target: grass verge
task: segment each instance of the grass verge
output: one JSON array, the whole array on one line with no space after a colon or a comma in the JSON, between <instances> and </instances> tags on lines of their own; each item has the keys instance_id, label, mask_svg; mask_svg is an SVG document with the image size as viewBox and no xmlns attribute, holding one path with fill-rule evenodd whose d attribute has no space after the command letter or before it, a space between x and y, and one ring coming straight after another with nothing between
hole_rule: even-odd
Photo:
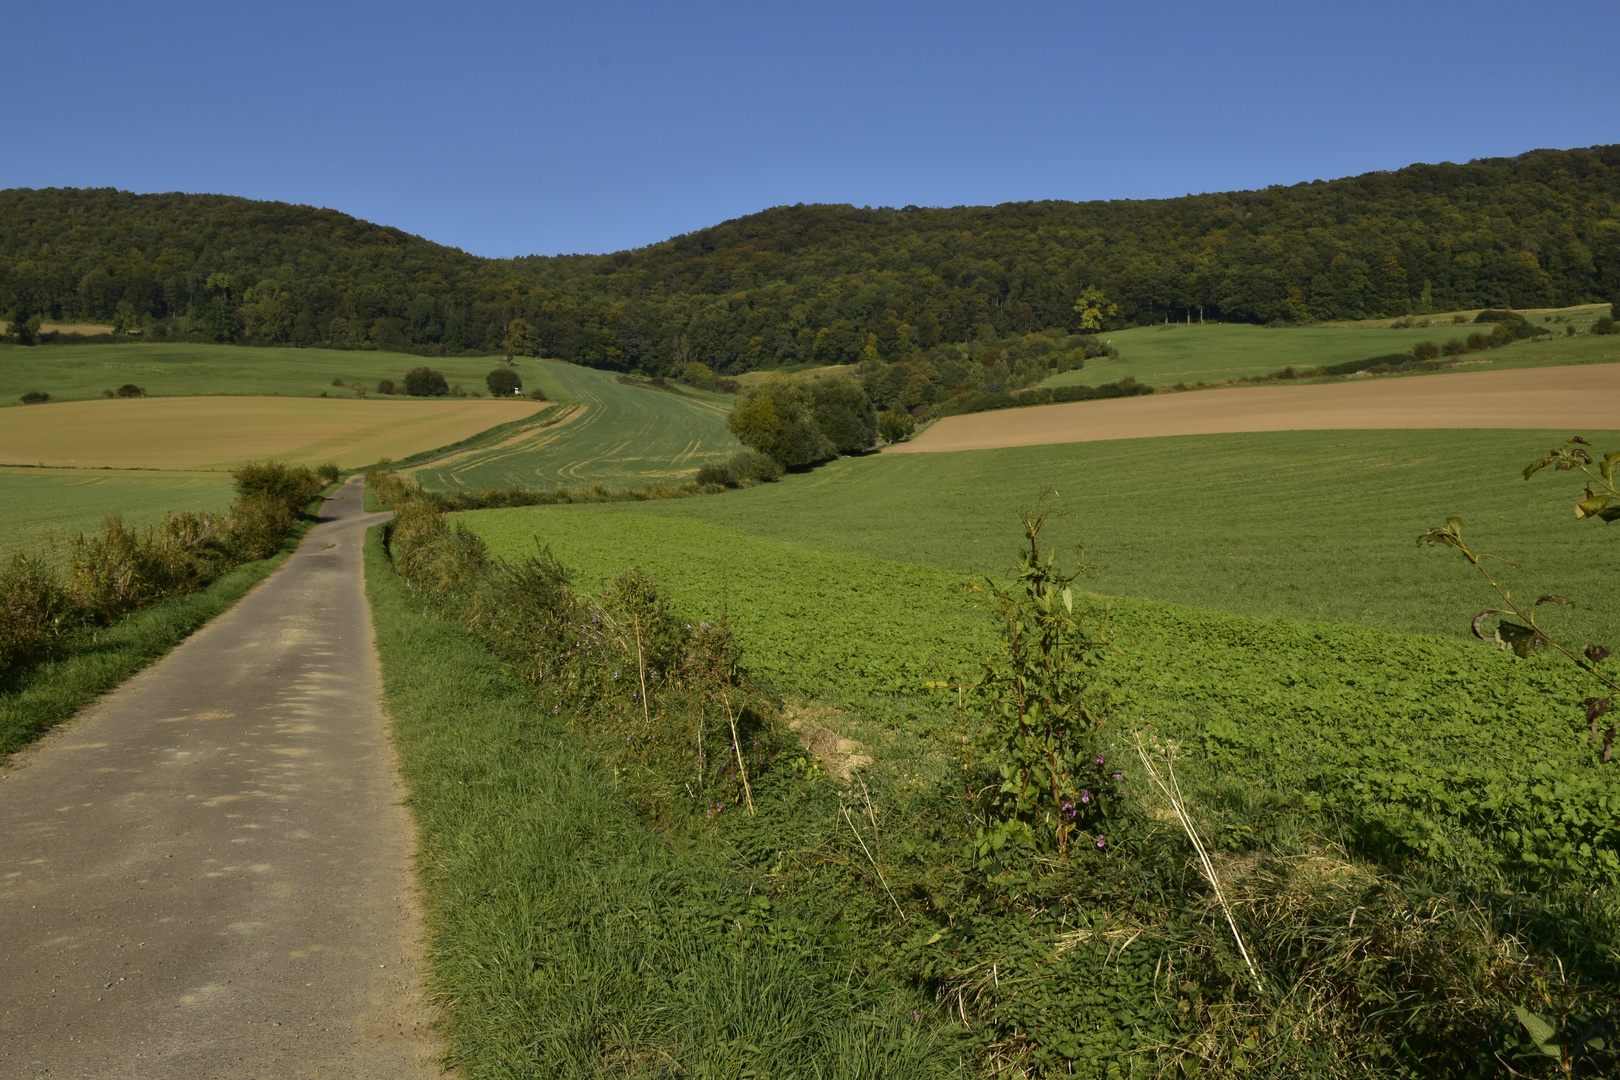
<instances>
[{"instance_id":1,"label":"grass verge","mask_svg":"<svg viewBox=\"0 0 1620 1080\"><path fill-rule=\"evenodd\" d=\"M422 602L393 571L377 528L366 540L366 575L385 692L418 829L430 932L430 987L446 1014L451 1062L468 1077L706 1076L923 1077L955 1075L954 1056L907 1013L924 1003L897 987L862 978L829 932L774 906L699 850L683 851L643 825L580 727L541 711L536 698L464 630L423 614Z\"/></svg>"},{"instance_id":2,"label":"grass verge","mask_svg":"<svg viewBox=\"0 0 1620 1080\"><path fill-rule=\"evenodd\" d=\"M197 592L171 597L96 630L87 630L64 643L52 659L0 677L0 755L9 755L37 739L52 727L67 720L99 696L111 690L168 653L172 648L223 612L282 565L315 522L314 510L336 489L330 487L310 505L277 552L269 558L241 565Z\"/></svg>"}]
</instances>

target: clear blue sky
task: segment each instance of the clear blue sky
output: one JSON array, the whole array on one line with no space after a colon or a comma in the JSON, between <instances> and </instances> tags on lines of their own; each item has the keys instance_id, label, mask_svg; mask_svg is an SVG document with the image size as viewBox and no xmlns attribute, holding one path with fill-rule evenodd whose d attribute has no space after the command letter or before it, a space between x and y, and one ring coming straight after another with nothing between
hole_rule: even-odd
<instances>
[{"instance_id":1,"label":"clear blue sky","mask_svg":"<svg viewBox=\"0 0 1620 1080\"><path fill-rule=\"evenodd\" d=\"M137 191L217 192L327 206L489 256L609 251L641 245L774 205L804 201L900 206L1178 195L1333 177L1406 165L1620 141L1620 2L1289 2L739 3L308 3L20 3L7 15L0 90L8 122L0 146L0 187L111 186Z\"/></svg>"}]
</instances>

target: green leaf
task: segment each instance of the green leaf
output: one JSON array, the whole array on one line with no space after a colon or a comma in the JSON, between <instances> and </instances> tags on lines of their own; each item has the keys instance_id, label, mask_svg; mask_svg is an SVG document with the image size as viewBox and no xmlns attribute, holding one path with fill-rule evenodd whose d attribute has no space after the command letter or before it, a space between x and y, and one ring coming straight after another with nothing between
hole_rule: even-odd
<instances>
[{"instance_id":1,"label":"green leaf","mask_svg":"<svg viewBox=\"0 0 1620 1080\"><path fill-rule=\"evenodd\" d=\"M1596 495L1587 498L1576 504L1575 511L1576 518L1582 518L1600 516L1610 507L1614 500L1611 496L1603 495Z\"/></svg>"},{"instance_id":2,"label":"green leaf","mask_svg":"<svg viewBox=\"0 0 1620 1080\"><path fill-rule=\"evenodd\" d=\"M1514 1012L1541 1052L1546 1055L1556 1058L1562 1058L1562 1046L1555 1042L1557 1035L1553 1027L1544 1019L1520 1006L1514 1006Z\"/></svg>"}]
</instances>

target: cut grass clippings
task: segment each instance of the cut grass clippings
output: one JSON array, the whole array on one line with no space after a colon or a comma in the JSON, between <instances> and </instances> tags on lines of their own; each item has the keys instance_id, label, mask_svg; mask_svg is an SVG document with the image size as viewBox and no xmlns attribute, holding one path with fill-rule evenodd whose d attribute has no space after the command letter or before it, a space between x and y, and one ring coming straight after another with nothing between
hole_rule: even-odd
<instances>
[{"instance_id":1,"label":"cut grass clippings","mask_svg":"<svg viewBox=\"0 0 1620 1080\"><path fill-rule=\"evenodd\" d=\"M50 728L69 719L103 693L113 689L155 661L232 605L285 562L315 522L311 507L291 531L281 547L271 558L244 564L196 592L170 597L100 628L81 632L59 647L57 656L17 673L0 675L0 755L9 755L44 735Z\"/></svg>"},{"instance_id":2,"label":"cut grass clippings","mask_svg":"<svg viewBox=\"0 0 1620 1080\"><path fill-rule=\"evenodd\" d=\"M821 935L746 889L703 850L682 851L641 824L579 725L541 713L536 698L462 629L429 616L388 562L379 527L367 535L366 575L386 698L419 832L419 863L430 924L431 989L444 1011L452 1064L467 1078L641 1076L927 1077L956 1075L952 1059L907 1012L921 1004L895 986L862 984Z\"/></svg>"}]
</instances>

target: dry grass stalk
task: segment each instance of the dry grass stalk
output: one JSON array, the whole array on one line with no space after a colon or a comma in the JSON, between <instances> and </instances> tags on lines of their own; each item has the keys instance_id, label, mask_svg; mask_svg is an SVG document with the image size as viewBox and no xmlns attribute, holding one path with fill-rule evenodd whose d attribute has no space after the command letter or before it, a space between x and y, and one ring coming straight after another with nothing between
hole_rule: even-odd
<instances>
[{"instance_id":1,"label":"dry grass stalk","mask_svg":"<svg viewBox=\"0 0 1620 1080\"><path fill-rule=\"evenodd\" d=\"M1265 982L1250 955L1223 891L1218 875L1185 807L1185 803L1173 767L1174 747L1165 748L1166 771L1169 778L1168 784L1152 763L1138 731L1134 736L1136 749L1143 764L1154 784L1166 798L1198 855L1202 869L1214 892L1245 963L1258 988L1263 994L1266 990Z\"/></svg>"}]
</instances>

